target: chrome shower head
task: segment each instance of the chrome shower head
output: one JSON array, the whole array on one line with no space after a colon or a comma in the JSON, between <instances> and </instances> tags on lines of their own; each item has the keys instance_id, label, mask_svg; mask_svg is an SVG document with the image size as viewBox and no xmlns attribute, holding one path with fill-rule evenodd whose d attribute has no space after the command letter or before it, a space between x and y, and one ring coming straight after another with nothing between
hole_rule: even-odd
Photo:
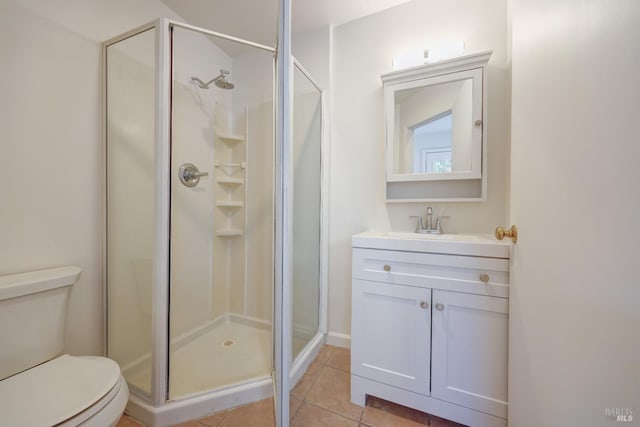
<instances>
[{"instance_id":1,"label":"chrome shower head","mask_svg":"<svg viewBox=\"0 0 640 427\"><path fill-rule=\"evenodd\" d=\"M215 83L217 87L228 90L232 89L236 86L227 80L227 75L230 75L228 70L221 69L220 74L206 83L197 77L191 77L192 82L193 82L203 89L208 89L211 83Z\"/></svg>"},{"instance_id":2,"label":"chrome shower head","mask_svg":"<svg viewBox=\"0 0 640 427\"><path fill-rule=\"evenodd\" d=\"M220 88L222 89L229 90L234 88L235 86L234 84L228 81L227 81L225 76L223 76L215 81L215 85Z\"/></svg>"}]
</instances>

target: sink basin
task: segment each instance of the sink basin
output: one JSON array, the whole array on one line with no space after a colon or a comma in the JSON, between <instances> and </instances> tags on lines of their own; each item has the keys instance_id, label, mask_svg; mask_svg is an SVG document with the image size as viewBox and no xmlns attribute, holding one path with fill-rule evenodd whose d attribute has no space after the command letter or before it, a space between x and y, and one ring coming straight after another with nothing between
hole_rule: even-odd
<instances>
[{"instance_id":1,"label":"sink basin","mask_svg":"<svg viewBox=\"0 0 640 427\"><path fill-rule=\"evenodd\" d=\"M472 234L427 234L403 232L366 232L352 236L352 246L361 248L433 253L500 258L510 258L510 243L496 240L492 235Z\"/></svg>"}]
</instances>

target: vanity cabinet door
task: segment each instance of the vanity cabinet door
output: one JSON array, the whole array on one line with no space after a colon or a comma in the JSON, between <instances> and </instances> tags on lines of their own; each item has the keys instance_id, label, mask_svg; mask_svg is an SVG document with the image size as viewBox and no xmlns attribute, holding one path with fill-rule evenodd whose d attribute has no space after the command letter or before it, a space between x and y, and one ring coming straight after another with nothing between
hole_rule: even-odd
<instances>
[{"instance_id":1,"label":"vanity cabinet door","mask_svg":"<svg viewBox=\"0 0 640 427\"><path fill-rule=\"evenodd\" d=\"M426 395L429 393L431 298L431 290L422 288L354 279L352 300L352 345L351 354L352 360L351 373L356 375Z\"/></svg>"},{"instance_id":2,"label":"vanity cabinet door","mask_svg":"<svg viewBox=\"0 0 640 427\"><path fill-rule=\"evenodd\" d=\"M431 393L432 397L454 403L503 418L507 418L508 299L446 291L433 290L432 344L432 380Z\"/></svg>"}]
</instances>

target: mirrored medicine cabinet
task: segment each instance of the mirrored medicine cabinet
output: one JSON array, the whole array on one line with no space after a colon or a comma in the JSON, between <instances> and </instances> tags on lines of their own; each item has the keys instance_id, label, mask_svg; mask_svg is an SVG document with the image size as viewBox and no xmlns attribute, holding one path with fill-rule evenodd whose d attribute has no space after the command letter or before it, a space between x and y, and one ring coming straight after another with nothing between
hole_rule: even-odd
<instances>
[{"instance_id":1,"label":"mirrored medicine cabinet","mask_svg":"<svg viewBox=\"0 0 640 427\"><path fill-rule=\"evenodd\" d=\"M384 74L380 77L383 83L386 125L386 202L437 201L480 201L486 198L486 76L486 66L492 52L487 51Z\"/></svg>"}]
</instances>

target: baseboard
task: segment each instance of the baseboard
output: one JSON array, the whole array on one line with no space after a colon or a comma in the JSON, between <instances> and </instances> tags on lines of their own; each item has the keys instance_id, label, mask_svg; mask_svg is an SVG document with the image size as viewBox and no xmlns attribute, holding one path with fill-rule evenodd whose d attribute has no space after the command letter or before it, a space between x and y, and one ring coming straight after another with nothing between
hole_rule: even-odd
<instances>
[{"instance_id":1,"label":"baseboard","mask_svg":"<svg viewBox=\"0 0 640 427\"><path fill-rule=\"evenodd\" d=\"M130 395L125 412L150 427L169 427L187 421L206 416L211 414L264 399L273 396L273 387L271 378L265 378L242 384L236 385L183 399L165 403L158 407L153 407L150 403L135 395Z\"/></svg>"},{"instance_id":2,"label":"baseboard","mask_svg":"<svg viewBox=\"0 0 640 427\"><path fill-rule=\"evenodd\" d=\"M328 332L327 337L327 344L338 347L349 349L351 348L351 336L349 335L336 332Z\"/></svg>"}]
</instances>

